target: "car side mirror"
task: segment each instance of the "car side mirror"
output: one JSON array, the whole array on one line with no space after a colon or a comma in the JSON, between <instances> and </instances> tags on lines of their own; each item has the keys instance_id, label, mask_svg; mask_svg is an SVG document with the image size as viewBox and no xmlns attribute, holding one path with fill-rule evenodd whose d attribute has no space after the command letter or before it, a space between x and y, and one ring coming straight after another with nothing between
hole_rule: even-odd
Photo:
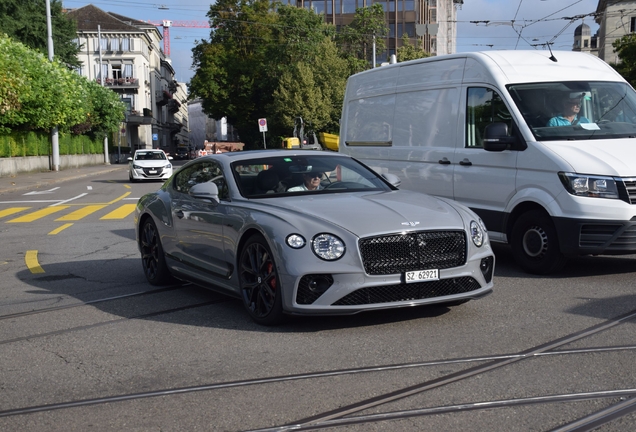
<instances>
[{"instance_id":1,"label":"car side mirror","mask_svg":"<svg viewBox=\"0 0 636 432\"><path fill-rule=\"evenodd\" d=\"M173 157L172 156L168 156L168 160L173 160Z\"/></svg>"},{"instance_id":2,"label":"car side mirror","mask_svg":"<svg viewBox=\"0 0 636 432\"><path fill-rule=\"evenodd\" d=\"M190 188L188 194L194 198L198 199L202 199L211 201L215 205L219 203L218 192L218 188L216 184L212 182L205 182L196 184Z\"/></svg>"},{"instance_id":3,"label":"car side mirror","mask_svg":"<svg viewBox=\"0 0 636 432\"><path fill-rule=\"evenodd\" d=\"M487 151L499 152L508 149L510 145L515 143L515 138L508 135L508 127L506 123L500 122L496 122L488 125L484 128L483 148Z\"/></svg>"},{"instance_id":4,"label":"car side mirror","mask_svg":"<svg viewBox=\"0 0 636 432\"><path fill-rule=\"evenodd\" d=\"M397 188L401 185L401 180L397 175L390 173L385 173L381 176L393 186Z\"/></svg>"},{"instance_id":5,"label":"car side mirror","mask_svg":"<svg viewBox=\"0 0 636 432\"><path fill-rule=\"evenodd\" d=\"M128 157L127 159L128 161L132 161L134 159L132 157Z\"/></svg>"}]
</instances>

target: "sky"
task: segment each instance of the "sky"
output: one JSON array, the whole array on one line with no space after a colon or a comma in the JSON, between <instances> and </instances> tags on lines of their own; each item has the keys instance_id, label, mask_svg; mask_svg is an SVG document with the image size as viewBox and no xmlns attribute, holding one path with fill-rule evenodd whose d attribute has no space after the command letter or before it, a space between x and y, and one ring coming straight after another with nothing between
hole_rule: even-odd
<instances>
[{"instance_id":1,"label":"sky","mask_svg":"<svg viewBox=\"0 0 636 432\"><path fill-rule=\"evenodd\" d=\"M583 22L589 25L593 35L599 28L590 15L595 12L599 0L464 0L464 4L457 11L457 29L456 52L465 52L498 49L512 50L545 49L541 44L552 42L552 50L572 50L574 29ZM94 0L90 2L83 0L63 0L64 8L79 8L90 3L104 11L117 13L137 20L162 21L161 20L206 22L211 0L160 0L156 3L151 0ZM170 47L172 64L175 70L177 81L187 83L194 74L191 51L198 41L209 38L210 28L170 27Z\"/></svg>"}]
</instances>

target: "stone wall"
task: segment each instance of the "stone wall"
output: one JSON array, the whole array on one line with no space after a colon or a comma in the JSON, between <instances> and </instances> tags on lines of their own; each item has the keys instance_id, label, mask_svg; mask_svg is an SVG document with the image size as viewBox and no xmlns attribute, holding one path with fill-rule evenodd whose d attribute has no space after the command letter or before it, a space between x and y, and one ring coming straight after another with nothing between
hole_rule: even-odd
<instances>
[{"instance_id":1,"label":"stone wall","mask_svg":"<svg viewBox=\"0 0 636 432\"><path fill-rule=\"evenodd\" d=\"M5 177L14 176L19 173L30 172L42 172L51 170L51 162L48 156L33 156L29 157L22 157L0 158L0 177ZM82 155L60 155L60 165L59 169L62 171L66 169L77 168L84 166L99 165L104 165L104 154L84 154ZM110 155L111 163L115 163L118 155Z\"/></svg>"}]
</instances>

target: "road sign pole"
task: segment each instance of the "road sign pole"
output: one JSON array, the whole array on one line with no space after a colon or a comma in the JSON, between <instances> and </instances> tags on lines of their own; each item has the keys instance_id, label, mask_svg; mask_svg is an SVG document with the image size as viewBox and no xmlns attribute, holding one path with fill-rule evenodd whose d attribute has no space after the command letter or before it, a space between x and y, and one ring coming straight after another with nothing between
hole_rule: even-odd
<instances>
[{"instance_id":1,"label":"road sign pole","mask_svg":"<svg viewBox=\"0 0 636 432\"><path fill-rule=\"evenodd\" d=\"M266 149L266 145L265 132L263 132L263 137L264 149Z\"/></svg>"}]
</instances>

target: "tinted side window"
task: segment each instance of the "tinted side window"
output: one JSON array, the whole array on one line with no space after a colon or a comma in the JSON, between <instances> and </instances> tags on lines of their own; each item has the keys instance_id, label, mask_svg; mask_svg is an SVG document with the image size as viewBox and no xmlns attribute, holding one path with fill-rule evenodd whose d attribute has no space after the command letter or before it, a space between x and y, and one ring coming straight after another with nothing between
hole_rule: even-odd
<instances>
[{"instance_id":1,"label":"tinted side window","mask_svg":"<svg viewBox=\"0 0 636 432\"><path fill-rule=\"evenodd\" d=\"M223 200L229 197L227 185L221 167L216 163L212 161L205 161L203 162L191 165L182 169L175 175L174 186L177 191L187 194L193 185L210 181L214 182L217 186L219 191L219 199Z\"/></svg>"},{"instance_id":2,"label":"tinted side window","mask_svg":"<svg viewBox=\"0 0 636 432\"><path fill-rule=\"evenodd\" d=\"M468 88L467 96L466 119L466 147L471 148L483 148L483 142L484 130L487 125L496 122L505 122L508 126L509 135L512 131L512 116L498 93L491 89L487 88Z\"/></svg>"}]
</instances>

